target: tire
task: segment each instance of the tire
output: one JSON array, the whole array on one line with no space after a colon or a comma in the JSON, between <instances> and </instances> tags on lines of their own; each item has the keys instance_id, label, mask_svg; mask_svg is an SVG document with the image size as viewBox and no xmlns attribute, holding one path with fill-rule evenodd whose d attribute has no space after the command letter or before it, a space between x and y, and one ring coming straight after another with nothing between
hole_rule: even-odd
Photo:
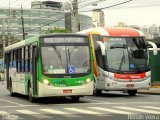
<instances>
[{"instance_id":1,"label":"tire","mask_svg":"<svg viewBox=\"0 0 160 120\"><path fill-rule=\"evenodd\" d=\"M129 90L127 91L129 95L130 96L135 96L137 94L137 90Z\"/></svg>"},{"instance_id":2,"label":"tire","mask_svg":"<svg viewBox=\"0 0 160 120\"><path fill-rule=\"evenodd\" d=\"M35 102L35 99L32 95L32 90L30 82L28 85L28 98L30 102Z\"/></svg>"},{"instance_id":3,"label":"tire","mask_svg":"<svg viewBox=\"0 0 160 120\"><path fill-rule=\"evenodd\" d=\"M99 90L95 89L93 93L94 96L100 96L102 94L102 90Z\"/></svg>"},{"instance_id":4,"label":"tire","mask_svg":"<svg viewBox=\"0 0 160 120\"><path fill-rule=\"evenodd\" d=\"M71 98L73 102L78 102L80 98L79 96L74 96L72 97Z\"/></svg>"},{"instance_id":5,"label":"tire","mask_svg":"<svg viewBox=\"0 0 160 120\"><path fill-rule=\"evenodd\" d=\"M93 87L94 91L93 89L93 95L96 96L100 96L102 94L102 90L98 90L96 87L96 83L94 81L94 89Z\"/></svg>"}]
</instances>

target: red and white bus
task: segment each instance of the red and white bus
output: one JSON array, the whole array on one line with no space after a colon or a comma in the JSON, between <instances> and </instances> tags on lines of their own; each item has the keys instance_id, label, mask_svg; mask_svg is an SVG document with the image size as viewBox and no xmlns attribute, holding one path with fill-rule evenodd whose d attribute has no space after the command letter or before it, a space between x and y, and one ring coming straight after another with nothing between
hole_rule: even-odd
<instances>
[{"instance_id":1,"label":"red and white bus","mask_svg":"<svg viewBox=\"0 0 160 120\"><path fill-rule=\"evenodd\" d=\"M151 42L147 42L145 39L144 34L138 30L131 28L125 28L115 27L111 28L103 27L99 27L97 28L93 28L78 32L81 33L85 33L89 35L90 36L90 40L92 47L92 51L94 59L94 65L95 83L95 87L94 94L97 95L101 94L102 91L127 91L129 95L133 96L137 94L137 90L149 88L151 84L151 72L149 62L149 51L147 45L149 44L154 47L151 49L154 50L154 53L156 56L157 52L157 48L155 44Z\"/></svg>"}]
</instances>

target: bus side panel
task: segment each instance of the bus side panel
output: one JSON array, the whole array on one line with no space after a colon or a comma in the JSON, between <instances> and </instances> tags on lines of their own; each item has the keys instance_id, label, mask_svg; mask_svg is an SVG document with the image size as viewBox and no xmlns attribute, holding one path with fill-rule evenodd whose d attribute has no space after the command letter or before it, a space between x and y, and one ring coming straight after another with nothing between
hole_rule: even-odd
<instances>
[{"instance_id":1,"label":"bus side panel","mask_svg":"<svg viewBox=\"0 0 160 120\"><path fill-rule=\"evenodd\" d=\"M25 95L28 95L28 86L29 80L32 84L32 74L31 73L27 73L25 76Z\"/></svg>"},{"instance_id":2,"label":"bus side panel","mask_svg":"<svg viewBox=\"0 0 160 120\"><path fill-rule=\"evenodd\" d=\"M105 73L105 71L99 67L98 69L99 71L99 76L98 76L96 85L97 89L101 90L105 89L105 83L106 85L105 76L104 71Z\"/></svg>"},{"instance_id":3,"label":"bus side panel","mask_svg":"<svg viewBox=\"0 0 160 120\"><path fill-rule=\"evenodd\" d=\"M16 81L17 85L17 92L21 94L25 94L25 74L23 73L17 73L17 83Z\"/></svg>"},{"instance_id":4,"label":"bus side panel","mask_svg":"<svg viewBox=\"0 0 160 120\"><path fill-rule=\"evenodd\" d=\"M9 71L10 71L9 77L10 76L12 82L12 86L13 92L18 92L17 81L17 77L16 68L12 68L11 70L11 67Z\"/></svg>"}]
</instances>

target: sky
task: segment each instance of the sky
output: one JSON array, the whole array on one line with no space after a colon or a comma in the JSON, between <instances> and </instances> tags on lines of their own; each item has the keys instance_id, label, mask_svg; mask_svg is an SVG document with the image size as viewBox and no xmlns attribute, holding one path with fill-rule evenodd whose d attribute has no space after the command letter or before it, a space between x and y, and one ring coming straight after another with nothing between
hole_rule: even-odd
<instances>
[{"instance_id":1,"label":"sky","mask_svg":"<svg viewBox=\"0 0 160 120\"><path fill-rule=\"evenodd\" d=\"M118 6L105 9L103 9L105 16L105 25L108 26L112 26L117 25L118 22L123 22L128 25L148 26L155 24L159 26L160 26L160 0L132 0L132 1L122 4ZM124 2L128 1L130 0L100 0L104 2L99 2L96 7L91 4L99 0L79 0L79 13L81 13L86 14L91 16L93 14L90 12L81 12L84 11L101 8L106 7L107 7ZM30 3L36 0L10 0L10 4L11 8L20 8L22 3L24 8L30 8ZM9 7L9 0L0 0L0 7L3 8ZM55 0L58 1L68 1L66 0ZM39 0L41 1L43 0ZM53 0L49 0L51 1ZM82 7L83 6L85 7Z\"/></svg>"}]
</instances>

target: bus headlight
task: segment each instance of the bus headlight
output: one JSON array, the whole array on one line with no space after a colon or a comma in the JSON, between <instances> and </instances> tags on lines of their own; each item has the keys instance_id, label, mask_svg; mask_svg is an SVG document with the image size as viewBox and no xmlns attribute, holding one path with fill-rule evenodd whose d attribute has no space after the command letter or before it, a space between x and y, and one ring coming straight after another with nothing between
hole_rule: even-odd
<instances>
[{"instance_id":1,"label":"bus headlight","mask_svg":"<svg viewBox=\"0 0 160 120\"><path fill-rule=\"evenodd\" d=\"M46 79L44 79L43 82L45 85L50 85L49 81Z\"/></svg>"},{"instance_id":2,"label":"bus headlight","mask_svg":"<svg viewBox=\"0 0 160 120\"><path fill-rule=\"evenodd\" d=\"M90 81L91 83L91 78L87 78L84 82L83 85L88 84Z\"/></svg>"},{"instance_id":3,"label":"bus headlight","mask_svg":"<svg viewBox=\"0 0 160 120\"><path fill-rule=\"evenodd\" d=\"M86 83L88 83L92 81L90 80L92 79L88 78L86 79Z\"/></svg>"}]
</instances>

